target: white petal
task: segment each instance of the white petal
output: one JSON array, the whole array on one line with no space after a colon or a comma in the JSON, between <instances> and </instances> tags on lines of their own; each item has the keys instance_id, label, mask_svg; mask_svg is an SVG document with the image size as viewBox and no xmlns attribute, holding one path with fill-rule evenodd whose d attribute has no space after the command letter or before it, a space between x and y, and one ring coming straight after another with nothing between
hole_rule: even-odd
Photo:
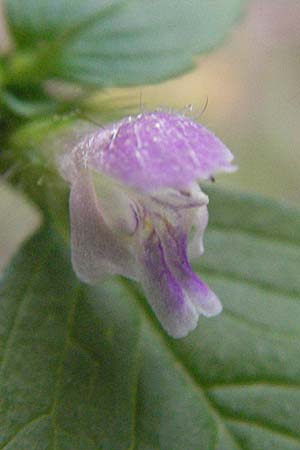
<instances>
[{"instance_id":1,"label":"white petal","mask_svg":"<svg viewBox=\"0 0 300 450\"><path fill-rule=\"evenodd\" d=\"M204 232L207 226L209 217L208 212L207 206L203 206L196 210L193 220L194 235L190 241L188 245L188 254L191 259L195 259L202 255L204 251L204 243L203 245Z\"/></svg>"},{"instance_id":2,"label":"white petal","mask_svg":"<svg viewBox=\"0 0 300 450\"><path fill-rule=\"evenodd\" d=\"M103 219L108 226L110 228L121 233L131 235L136 231L138 224L138 218L137 207L135 201L136 194L133 190L122 185L115 180L103 174L92 172L93 185L98 199L99 206L100 204Z\"/></svg>"},{"instance_id":3,"label":"white petal","mask_svg":"<svg viewBox=\"0 0 300 450\"><path fill-rule=\"evenodd\" d=\"M72 255L72 261L73 267L77 275L82 281L94 284L100 279L111 274L122 274L134 278L134 262L132 257L114 231L110 229L104 221L101 213L94 189L87 171L82 170L73 182L71 187L70 202L71 233Z\"/></svg>"}]
</instances>

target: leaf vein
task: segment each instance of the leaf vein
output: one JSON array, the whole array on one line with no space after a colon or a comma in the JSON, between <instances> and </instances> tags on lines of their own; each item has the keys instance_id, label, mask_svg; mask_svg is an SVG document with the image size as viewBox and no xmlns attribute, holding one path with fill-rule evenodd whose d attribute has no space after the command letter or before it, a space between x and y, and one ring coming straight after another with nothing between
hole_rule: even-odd
<instances>
[{"instance_id":1,"label":"leaf vein","mask_svg":"<svg viewBox=\"0 0 300 450\"><path fill-rule=\"evenodd\" d=\"M300 384L276 382L276 381L272 382L272 380L260 380L256 381L245 381L230 383L221 383L211 384L205 385L205 390L212 391L225 389L254 388L258 388L289 389L300 390Z\"/></svg>"},{"instance_id":2,"label":"leaf vein","mask_svg":"<svg viewBox=\"0 0 300 450\"><path fill-rule=\"evenodd\" d=\"M49 417L49 414L47 413L42 413L32 419L24 424L21 425L12 436L10 436L8 440L0 447L0 450L5 450L6 447L12 443L21 432L29 426L38 421L44 418Z\"/></svg>"},{"instance_id":3,"label":"leaf vein","mask_svg":"<svg viewBox=\"0 0 300 450\"><path fill-rule=\"evenodd\" d=\"M218 231L220 230L224 232L237 232L251 236L259 237L259 238L276 244L281 243L285 245L288 244L293 247L300 246L300 241L296 240L289 239L288 237L281 235L280 236L268 235L263 231L247 228L239 227L228 225L223 224L220 222L213 222L210 226L210 230L214 230ZM299 221L300 223L300 218Z\"/></svg>"},{"instance_id":4,"label":"leaf vein","mask_svg":"<svg viewBox=\"0 0 300 450\"><path fill-rule=\"evenodd\" d=\"M227 308L224 308L224 314L228 316L232 319L239 322L240 323L244 323L245 325L262 333L269 334L275 337L279 337L280 339L284 339L293 342L299 343L300 335L299 336L292 334L288 333L286 334L282 332L276 331L275 332L273 328L266 326L268 325L261 324L257 322L254 320L248 319L239 314L233 312Z\"/></svg>"},{"instance_id":5,"label":"leaf vein","mask_svg":"<svg viewBox=\"0 0 300 450\"><path fill-rule=\"evenodd\" d=\"M233 417L229 415L225 414L221 414L225 421L248 426L253 427L260 428L272 434L272 433L277 435L278 436L289 440L295 443L299 444L300 442L300 438L289 432L287 430L277 429L263 422L257 421L252 419L248 419L240 417Z\"/></svg>"},{"instance_id":6,"label":"leaf vein","mask_svg":"<svg viewBox=\"0 0 300 450\"><path fill-rule=\"evenodd\" d=\"M245 278L233 272L227 272L199 263L195 265L197 272L206 273L210 276L222 278L226 280L237 281L242 284L253 286L257 287L270 293L282 295L287 297L298 302L300 301L300 292L283 289L278 287L274 287L274 286L266 282L255 279L251 279Z\"/></svg>"},{"instance_id":7,"label":"leaf vein","mask_svg":"<svg viewBox=\"0 0 300 450\"><path fill-rule=\"evenodd\" d=\"M63 368L67 353L68 347L70 344L70 335L74 321L76 308L78 303L79 297L81 293L81 287L80 285L75 296L70 306L70 307L66 323L66 332L65 341L62 349L60 361L57 368L56 376L57 380L55 385L52 404L50 411L50 415L52 419L53 433L53 450L58 449L57 440L57 431L58 427L57 418L57 408L59 399L59 395L61 386L61 382L63 373Z\"/></svg>"},{"instance_id":8,"label":"leaf vein","mask_svg":"<svg viewBox=\"0 0 300 450\"><path fill-rule=\"evenodd\" d=\"M100 365L96 358L92 353L92 352L87 349L77 338L70 336L69 339L69 344L76 348L82 353L86 356L87 356L89 360L95 364L99 369L100 367Z\"/></svg>"}]
</instances>

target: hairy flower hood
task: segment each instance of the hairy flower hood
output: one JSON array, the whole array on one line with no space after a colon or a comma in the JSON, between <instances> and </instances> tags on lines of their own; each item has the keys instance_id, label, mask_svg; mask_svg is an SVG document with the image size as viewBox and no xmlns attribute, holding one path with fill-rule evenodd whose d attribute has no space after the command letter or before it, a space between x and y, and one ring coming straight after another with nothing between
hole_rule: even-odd
<instances>
[{"instance_id":1,"label":"hairy flower hood","mask_svg":"<svg viewBox=\"0 0 300 450\"><path fill-rule=\"evenodd\" d=\"M77 144L60 159L60 168L64 177L70 184L70 212L73 268L80 279L88 283L95 283L107 275L120 274L140 282L157 317L168 333L174 337L182 337L196 327L199 315L212 316L218 314L222 308L219 300L209 287L194 274L189 263L188 256L196 257L203 253L203 234L208 222L208 198L201 190L197 182L211 177L219 171L231 172L236 168L231 163L233 156L220 140L204 127L186 116L157 111L127 117L102 129L91 132L82 137Z\"/></svg>"}]
</instances>

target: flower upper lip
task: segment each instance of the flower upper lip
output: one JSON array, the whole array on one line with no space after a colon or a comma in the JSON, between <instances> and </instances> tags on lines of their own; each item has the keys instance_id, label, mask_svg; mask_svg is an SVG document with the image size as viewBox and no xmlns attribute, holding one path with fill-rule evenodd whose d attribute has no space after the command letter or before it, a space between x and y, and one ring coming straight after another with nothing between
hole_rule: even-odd
<instances>
[{"instance_id":1,"label":"flower upper lip","mask_svg":"<svg viewBox=\"0 0 300 450\"><path fill-rule=\"evenodd\" d=\"M205 128L188 117L159 111L142 114L126 118L115 124L110 125L105 129L101 129L84 137L77 147L77 156L82 165L87 165L120 181L126 185L134 187L144 191L151 191L166 187L172 187L178 189L183 189L195 180L208 179L214 174L221 171L230 172L237 168L232 164L233 156L227 147L212 133Z\"/></svg>"}]
</instances>

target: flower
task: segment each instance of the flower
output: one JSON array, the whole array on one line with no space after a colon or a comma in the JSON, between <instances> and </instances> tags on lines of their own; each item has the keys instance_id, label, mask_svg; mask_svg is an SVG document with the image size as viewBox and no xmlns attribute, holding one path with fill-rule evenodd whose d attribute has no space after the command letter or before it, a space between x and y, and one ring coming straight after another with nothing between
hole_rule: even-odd
<instances>
[{"instance_id":1,"label":"flower","mask_svg":"<svg viewBox=\"0 0 300 450\"><path fill-rule=\"evenodd\" d=\"M222 308L220 301L205 283L193 272L187 255L194 257L203 254L203 236L208 220L207 204L208 198L197 185L197 180L208 179L217 172L235 170L231 163L233 156L221 141L205 128L188 117L161 111L155 111L127 117L102 129L94 130L82 137L76 145L61 158L60 162L62 174L70 184L70 208L72 259L74 271L82 281L93 284L108 275L117 274L136 280L141 283L150 304L162 325L170 335L176 338L185 336L195 328L200 314L209 317L218 314Z\"/></svg>"}]
</instances>

